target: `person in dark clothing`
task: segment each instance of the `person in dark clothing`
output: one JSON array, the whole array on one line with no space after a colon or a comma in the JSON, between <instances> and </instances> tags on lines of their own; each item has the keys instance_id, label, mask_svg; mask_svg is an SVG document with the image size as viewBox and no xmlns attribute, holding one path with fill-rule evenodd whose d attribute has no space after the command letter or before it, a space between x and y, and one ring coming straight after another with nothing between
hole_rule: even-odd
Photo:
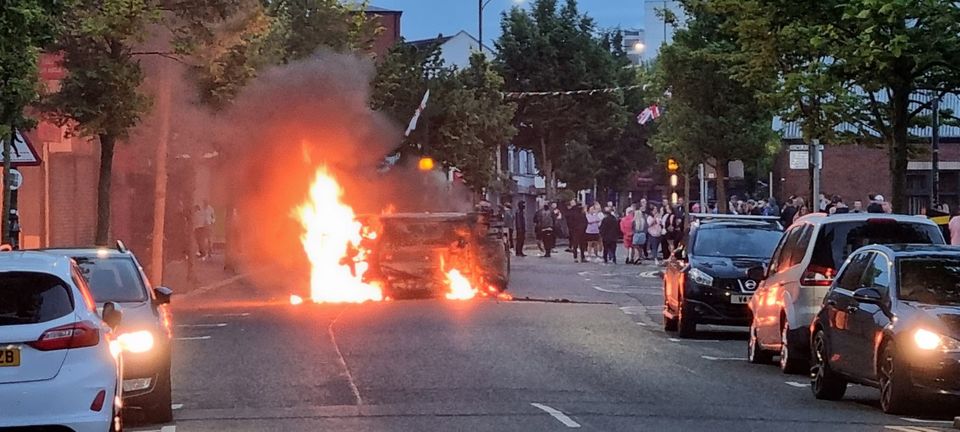
<instances>
[{"instance_id":1,"label":"person in dark clothing","mask_svg":"<svg viewBox=\"0 0 960 432\"><path fill-rule=\"evenodd\" d=\"M523 251L526 238L526 221L524 212L525 210L525 201L519 201L517 207L514 219L515 227L515 246L516 256L521 257L526 256Z\"/></svg>"},{"instance_id":2,"label":"person in dark clothing","mask_svg":"<svg viewBox=\"0 0 960 432\"><path fill-rule=\"evenodd\" d=\"M605 263L610 262L617 264L616 253L617 248L622 236L619 221L609 208L603 212L605 217L601 220L600 229L600 234L603 246L603 258Z\"/></svg>"},{"instance_id":3,"label":"person in dark clothing","mask_svg":"<svg viewBox=\"0 0 960 432\"><path fill-rule=\"evenodd\" d=\"M797 214L798 210L795 204L796 196L791 196L785 203L781 211L780 217L782 225L786 228L790 226L793 222Z\"/></svg>"},{"instance_id":4,"label":"person in dark clothing","mask_svg":"<svg viewBox=\"0 0 960 432\"><path fill-rule=\"evenodd\" d=\"M586 262L586 256L587 242L585 232L588 224L585 212L583 206L578 203L573 203L573 205L568 213L567 223L570 231L570 246L573 253L575 262Z\"/></svg>"},{"instance_id":5,"label":"person in dark clothing","mask_svg":"<svg viewBox=\"0 0 960 432\"><path fill-rule=\"evenodd\" d=\"M870 194L871 203L867 206L867 213L885 213L883 206L884 198L882 195L876 194L877 195Z\"/></svg>"},{"instance_id":6,"label":"person in dark clothing","mask_svg":"<svg viewBox=\"0 0 960 432\"><path fill-rule=\"evenodd\" d=\"M549 258L555 245L555 227L554 210L551 209L549 204L545 204L542 209L538 214L540 235L543 243L544 251L544 257Z\"/></svg>"}]
</instances>

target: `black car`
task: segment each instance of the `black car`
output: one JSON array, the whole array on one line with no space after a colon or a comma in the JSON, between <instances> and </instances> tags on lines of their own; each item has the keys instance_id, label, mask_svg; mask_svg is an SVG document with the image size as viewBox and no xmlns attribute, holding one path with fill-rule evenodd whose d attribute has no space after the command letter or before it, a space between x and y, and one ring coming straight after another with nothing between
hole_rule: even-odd
<instances>
[{"instance_id":1,"label":"black car","mask_svg":"<svg viewBox=\"0 0 960 432\"><path fill-rule=\"evenodd\" d=\"M89 285L98 308L102 308L105 302L114 302L122 308L123 320L118 329L117 339L123 349L123 389L124 407L135 409L147 422L164 423L172 421L171 355L172 319L168 306L172 291L164 287L152 288L135 255L118 242L116 248L90 248L46 249L44 252L71 257L75 260Z\"/></svg>"},{"instance_id":2,"label":"black car","mask_svg":"<svg viewBox=\"0 0 960 432\"><path fill-rule=\"evenodd\" d=\"M881 408L888 413L900 414L908 411L927 395L945 395L960 396L960 247L925 245L873 245L858 249L845 263L823 301L821 308L811 324L811 344L814 360L811 389L818 399L836 400L842 398L850 381L880 388L881 394Z\"/></svg>"},{"instance_id":3,"label":"black car","mask_svg":"<svg viewBox=\"0 0 960 432\"><path fill-rule=\"evenodd\" d=\"M684 243L685 247L677 250L667 266L664 276L664 330L677 331L680 337L692 337L696 331L697 324L749 325L752 316L747 305L759 282L746 276L747 271L758 266L766 265L783 234L782 227L776 218L751 216L703 215L690 215L695 218Z\"/></svg>"}]
</instances>

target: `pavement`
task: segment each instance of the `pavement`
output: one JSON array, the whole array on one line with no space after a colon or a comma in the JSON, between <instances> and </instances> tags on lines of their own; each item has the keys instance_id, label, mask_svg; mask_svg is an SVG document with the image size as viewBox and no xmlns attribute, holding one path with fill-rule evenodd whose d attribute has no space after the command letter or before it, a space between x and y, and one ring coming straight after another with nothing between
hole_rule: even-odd
<instances>
[{"instance_id":1,"label":"pavement","mask_svg":"<svg viewBox=\"0 0 960 432\"><path fill-rule=\"evenodd\" d=\"M416 300L344 305L287 304L290 286L254 286L241 277L215 271L216 260L200 264L198 282L173 302L175 320L174 387L175 423L134 426L137 431L444 431L556 431L572 429L595 431L932 431L949 430L953 416L943 408L911 417L888 416L879 411L877 390L854 385L840 402L816 401L810 393L808 377L784 375L775 367L750 365L745 361L746 333L743 328L705 327L697 339L680 340L662 330L659 268L651 265L636 266L577 263L561 249L553 258L514 258L510 291L516 300L475 299L470 301Z\"/></svg>"}]
</instances>

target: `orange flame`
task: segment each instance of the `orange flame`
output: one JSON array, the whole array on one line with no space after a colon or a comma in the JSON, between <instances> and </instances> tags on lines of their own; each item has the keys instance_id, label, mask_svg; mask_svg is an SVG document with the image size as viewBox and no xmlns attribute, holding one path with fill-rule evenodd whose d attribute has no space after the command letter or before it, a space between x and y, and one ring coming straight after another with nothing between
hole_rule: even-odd
<instances>
[{"instance_id":1,"label":"orange flame","mask_svg":"<svg viewBox=\"0 0 960 432\"><path fill-rule=\"evenodd\" d=\"M291 295L290 298L290 303L293 305L299 305L303 303L303 298L297 295Z\"/></svg>"},{"instance_id":2,"label":"orange flame","mask_svg":"<svg viewBox=\"0 0 960 432\"><path fill-rule=\"evenodd\" d=\"M341 201L343 190L324 166L317 169L306 201L295 210L294 214L304 229L301 240L304 250L311 265L310 298L313 302L348 303L361 303L367 301L379 301L383 299L382 290L377 286L363 282L363 275L367 269L367 263L363 261L365 251L360 249L362 225L356 218L353 209Z\"/></svg>"},{"instance_id":3,"label":"orange flame","mask_svg":"<svg viewBox=\"0 0 960 432\"><path fill-rule=\"evenodd\" d=\"M453 269L446 273L450 286L450 291L446 294L446 298L452 300L469 300L476 296L477 290L472 287L470 282L459 270Z\"/></svg>"}]
</instances>

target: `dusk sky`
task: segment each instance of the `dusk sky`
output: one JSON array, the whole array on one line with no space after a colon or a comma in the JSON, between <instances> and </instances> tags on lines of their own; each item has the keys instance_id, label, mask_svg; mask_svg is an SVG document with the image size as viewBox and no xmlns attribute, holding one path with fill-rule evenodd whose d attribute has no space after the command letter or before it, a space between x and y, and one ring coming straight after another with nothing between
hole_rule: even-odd
<instances>
[{"instance_id":1,"label":"dusk sky","mask_svg":"<svg viewBox=\"0 0 960 432\"><path fill-rule=\"evenodd\" d=\"M401 22L401 33L408 41L435 37L439 34L449 35L465 30L477 37L477 9L478 5L476 0L372 0L371 5L390 9L403 11ZM642 0L578 0L579 8L597 21L599 27L604 28L620 27L625 28L642 28L644 9ZM492 0L484 11L484 38L489 46L500 35L500 14L515 4L522 3L517 0Z\"/></svg>"}]
</instances>

